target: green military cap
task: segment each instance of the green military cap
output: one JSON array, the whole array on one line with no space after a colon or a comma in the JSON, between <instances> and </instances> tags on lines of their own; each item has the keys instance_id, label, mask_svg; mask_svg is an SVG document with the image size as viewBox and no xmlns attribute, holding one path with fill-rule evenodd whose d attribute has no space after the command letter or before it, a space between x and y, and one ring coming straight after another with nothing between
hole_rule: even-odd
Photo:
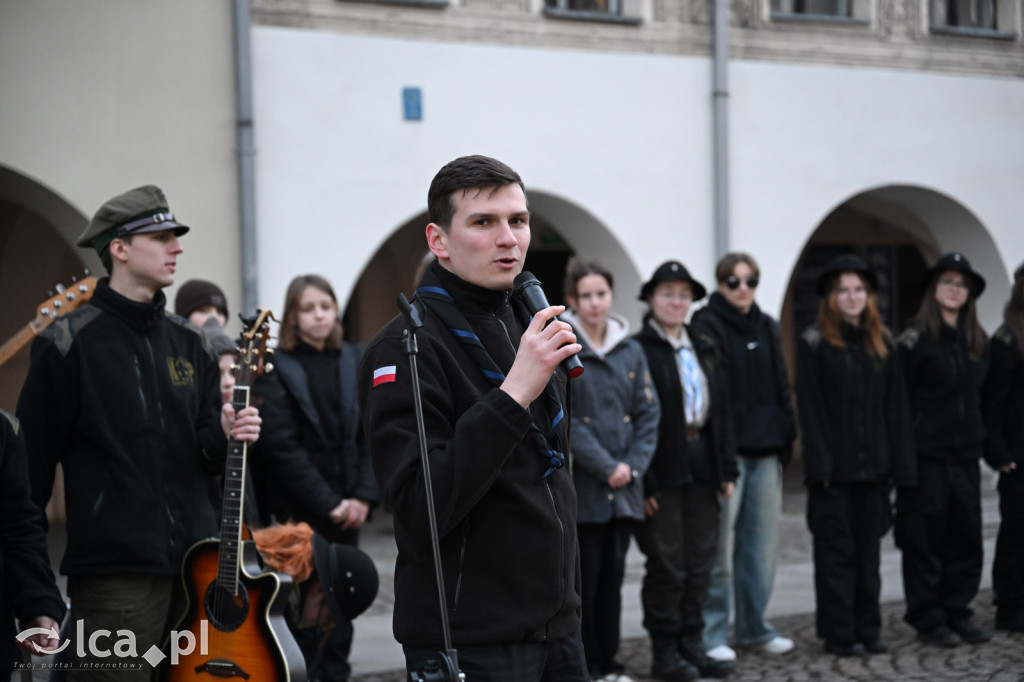
<instances>
[{"instance_id":1,"label":"green military cap","mask_svg":"<svg viewBox=\"0 0 1024 682\"><path fill-rule=\"evenodd\" d=\"M173 229L176 236L184 235L190 228L177 222L168 207L168 203L162 190L154 185L145 185L119 195L107 201L95 214L84 232L77 241L79 247L92 247L97 253L101 253L113 239L130 235L163 231Z\"/></svg>"}]
</instances>

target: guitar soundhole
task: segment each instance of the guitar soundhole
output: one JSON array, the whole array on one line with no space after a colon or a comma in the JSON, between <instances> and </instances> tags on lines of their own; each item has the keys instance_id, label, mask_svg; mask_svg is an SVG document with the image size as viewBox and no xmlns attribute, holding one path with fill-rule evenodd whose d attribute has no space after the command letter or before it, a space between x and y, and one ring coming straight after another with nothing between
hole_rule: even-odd
<instances>
[{"instance_id":1,"label":"guitar soundhole","mask_svg":"<svg viewBox=\"0 0 1024 682\"><path fill-rule=\"evenodd\" d=\"M221 632L231 632L237 629L245 622L249 609L249 600L247 591L244 584L238 583L239 594L236 596L215 581L207 588L204 599L204 606L211 625Z\"/></svg>"}]
</instances>

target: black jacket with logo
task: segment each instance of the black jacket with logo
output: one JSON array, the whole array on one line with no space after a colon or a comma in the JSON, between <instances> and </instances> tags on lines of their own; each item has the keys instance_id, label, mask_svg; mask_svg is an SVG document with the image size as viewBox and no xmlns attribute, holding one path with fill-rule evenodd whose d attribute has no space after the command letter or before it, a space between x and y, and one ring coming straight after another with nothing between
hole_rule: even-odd
<instances>
[{"instance_id":1,"label":"black jacket with logo","mask_svg":"<svg viewBox=\"0 0 1024 682\"><path fill-rule=\"evenodd\" d=\"M171 574L178 572L184 552L197 540L216 535L218 518L208 498L204 477L222 467L228 443L220 424L219 369L200 331L178 316L164 314L165 295L159 291L151 302L137 303L113 291L103 278L89 303L57 320L33 342L30 369L19 400L18 415L25 432L34 502L42 509L50 498L57 462L64 468L67 517L67 546L61 566L62 574L79 575L122 573Z\"/></svg>"},{"instance_id":2,"label":"black jacket with logo","mask_svg":"<svg viewBox=\"0 0 1024 682\"><path fill-rule=\"evenodd\" d=\"M742 314L728 302L720 292L713 292L707 305L694 313L690 326L697 332L710 335L720 352L723 373L727 378L737 453L747 457L777 455L784 466L790 461L796 432L789 377L782 354L778 323L754 303L747 314Z\"/></svg>"},{"instance_id":3,"label":"black jacket with logo","mask_svg":"<svg viewBox=\"0 0 1024 682\"><path fill-rule=\"evenodd\" d=\"M559 640L571 635L580 627L580 584L576 537L577 501L568 465L544 475L549 464L528 432L533 418L539 426L553 423L544 393L526 410L490 382L434 311L428 308L417 337L419 374L432 485L436 508L445 586L453 644ZM359 370L359 400L373 463L385 504L393 510L398 554L395 571L394 635L401 644L440 645L443 641L408 357L403 348L404 318L394 318L368 343ZM509 292L486 290L464 282L435 263L430 266L502 372L509 372L524 328L508 302ZM552 377L565 409L566 376L559 368ZM569 420L562 418L556 429L563 448L567 447ZM384 375L374 387L375 369Z\"/></svg>"}]
</instances>

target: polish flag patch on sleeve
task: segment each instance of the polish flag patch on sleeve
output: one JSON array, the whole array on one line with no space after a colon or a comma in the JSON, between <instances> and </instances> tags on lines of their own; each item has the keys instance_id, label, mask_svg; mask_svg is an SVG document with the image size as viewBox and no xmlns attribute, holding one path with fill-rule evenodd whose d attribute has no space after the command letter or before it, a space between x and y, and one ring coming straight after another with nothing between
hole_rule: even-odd
<instances>
[{"instance_id":1,"label":"polish flag patch on sleeve","mask_svg":"<svg viewBox=\"0 0 1024 682\"><path fill-rule=\"evenodd\" d=\"M376 387L382 384L396 382L396 366L392 365L378 368L373 373L373 387Z\"/></svg>"}]
</instances>

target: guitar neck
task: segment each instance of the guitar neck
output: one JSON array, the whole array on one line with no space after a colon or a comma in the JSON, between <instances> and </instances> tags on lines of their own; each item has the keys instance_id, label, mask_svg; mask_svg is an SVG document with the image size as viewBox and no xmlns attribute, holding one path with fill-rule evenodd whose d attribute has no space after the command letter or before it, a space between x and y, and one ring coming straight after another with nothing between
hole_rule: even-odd
<instances>
[{"instance_id":1,"label":"guitar neck","mask_svg":"<svg viewBox=\"0 0 1024 682\"><path fill-rule=\"evenodd\" d=\"M237 595L240 565L246 469L247 444L229 437L223 493L217 583L232 594ZM236 385L233 390L232 405L236 413L249 406L249 387Z\"/></svg>"},{"instance_id":2,"label":"guitar neck","mask_svg":"<svg viewBox=\"0 0 1024 682\"><path fill-rule=\"evenodd\" d=\"M34 338L37 333L37 323L34 321L26 325L0 347L0 365L4 364Z\"/></svg>"}]
</instances>

